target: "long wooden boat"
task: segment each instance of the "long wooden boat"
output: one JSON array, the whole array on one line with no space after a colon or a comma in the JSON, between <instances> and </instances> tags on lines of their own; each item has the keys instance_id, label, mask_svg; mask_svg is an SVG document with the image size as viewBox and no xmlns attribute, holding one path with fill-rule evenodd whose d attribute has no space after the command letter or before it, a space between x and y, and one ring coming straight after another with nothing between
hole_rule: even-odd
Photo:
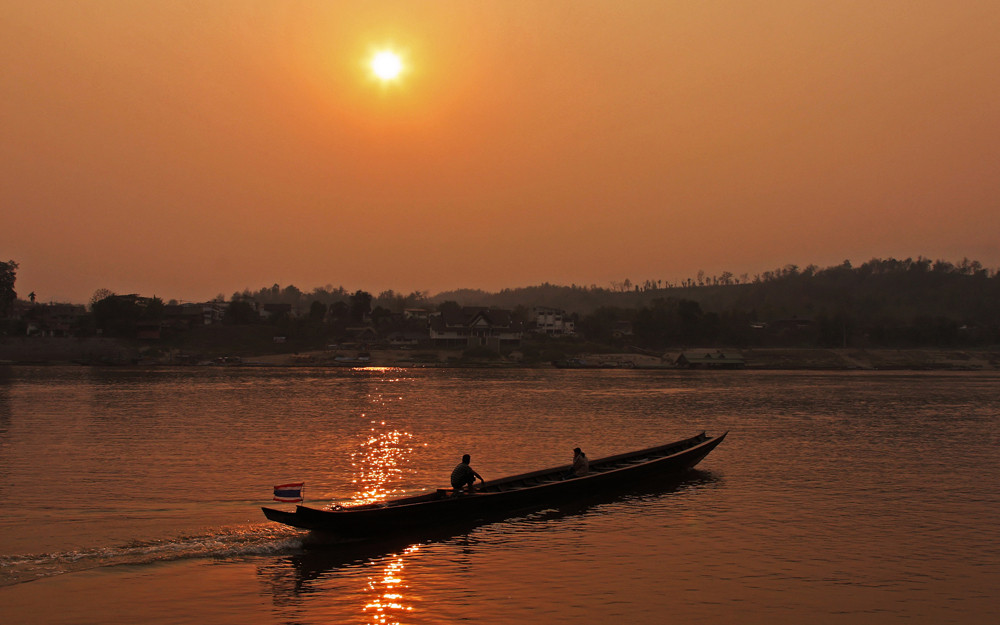
<instances>
[{"instance_id":1,"label":"long wooden boat","mask_svg":"<svg viewBox=\"0 0 1000 625\"><path fill-rule=\"evenodd\" d=\"M292 511L266 507L261 508L268 519L291 526L349 538L378 536L382 537L417 528L435 527L472 522L480 519L501 517L541 506L559 505L591 494L625 488L652 477L680 473L695 466L725 439L727 433L711 438L703 432L697 436L667 444L590 461L590 471L586 476L565 478L572 465L564 465L488 481L480 484L473 494L455 493L450 489L441 489L424 494L399 498L377 503L322 509L299 505Z\"/></svg>"}]
</instances>

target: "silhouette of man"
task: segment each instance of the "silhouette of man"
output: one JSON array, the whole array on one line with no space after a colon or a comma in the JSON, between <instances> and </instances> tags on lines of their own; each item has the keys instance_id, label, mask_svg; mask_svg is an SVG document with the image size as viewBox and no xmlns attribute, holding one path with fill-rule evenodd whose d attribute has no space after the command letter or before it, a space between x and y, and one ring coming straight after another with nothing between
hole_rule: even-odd
<instances>
[{"instance_id":1,"label":"silhouette of man","mask_svg":"<svg viewBox=\"0 0 1000 625\"><path fill-rule=\"evenodd\" d=\"M456 493L467 487L469 492L473 492L475 480L477 478L482 482L486 481L470 466L471 457L468 453L462 456L462 460L453 470L450 478L451 484Z\"/></svg>"}]
</instances>

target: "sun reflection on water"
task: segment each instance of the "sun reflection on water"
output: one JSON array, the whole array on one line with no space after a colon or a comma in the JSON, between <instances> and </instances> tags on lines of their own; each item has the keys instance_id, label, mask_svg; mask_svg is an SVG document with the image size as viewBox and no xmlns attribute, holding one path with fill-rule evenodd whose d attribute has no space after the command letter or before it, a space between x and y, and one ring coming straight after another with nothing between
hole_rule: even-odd
<instances>
[{"instance_id":1,"label":"sun reflection on water","mask_svg":"<svg viewBox=\"0 0 1000 625\"><path fill-rule=\"evenodd\" d=\"M370 618L370 622L379 625L399 625L398 614L413 611L413 606L405 605L403 591L406 587L403 581L402 575L404 567L404 561L406 557L419 551L421 545L410 545L399 554L390 556L379 574L369 577L367 588L368 593L373 594L373 598L362 607L366 617Z\"/></svg>"},{"instance_id":2,"label":"sun reflection on water","mask_svg":"<svg viewBox=\"0 0 1000 625\"><path fill-rule=\"evenodd\" d=\"M396 487L399 483L407 458L413 450L413 434L393 427L384 420L373 419L367 438L361 442L358 450L352 453L351 460L354 477L352 481L356 489L351 498L351 504L356 505L379 502L391 497L402 494L402 490ZM374 405L374 411L384 413L388 404L403 397L389 396L376 392L369 395L370 402Z\"/></svg>"},{"instance_id":3,"label":"sun reflection on water","mask_svg":"<svg viewBox=\"0 0 1000 625\"><path fill-rule=\"evenodd\" d=\"M362 444L362 448L352 454L351 460L355 477L352 481L357 489L352 498L352 502L357 504L378 502L401 493L399 489L392 486L402 472L403 461L412 450L410 443L413 434L393 429L381 432L377 428L386 424L371 428L371 434Z\"/></svg>"}]
</instances>

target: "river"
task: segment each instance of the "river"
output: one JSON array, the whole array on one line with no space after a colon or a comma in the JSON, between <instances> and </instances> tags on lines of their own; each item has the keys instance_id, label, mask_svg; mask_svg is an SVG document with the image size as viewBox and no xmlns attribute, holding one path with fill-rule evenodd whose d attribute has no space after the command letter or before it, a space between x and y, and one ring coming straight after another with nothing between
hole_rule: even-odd
<instances>
[{"instance_id":1,"label":"river","mask_svg":"<svg viewBox=\"0 0 1000 625\"><path fill-rule=\"evenodd\" d=\"M128 623L167 624L480 623L995 623L1000 615L1000 373L691 371L674 370L199 368L0 367L0 565L0 620L4 625ZM701 431L731 434L697 469L675 480L444 534L367 545L308 547L301 532L265 521L259 506L271 505L272 485L303 480L308 505L379 499L441 486L464 452L486 479L569 462L577 445L593 458L692 436Z\"/></svg>"}]
</instances>

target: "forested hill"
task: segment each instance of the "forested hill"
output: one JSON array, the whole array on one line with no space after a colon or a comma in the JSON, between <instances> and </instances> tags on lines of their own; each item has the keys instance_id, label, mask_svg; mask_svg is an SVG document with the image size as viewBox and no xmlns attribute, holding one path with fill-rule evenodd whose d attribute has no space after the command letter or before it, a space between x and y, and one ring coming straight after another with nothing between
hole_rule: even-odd
<instances>
[{"instance_id":1,"label":"forested hill","mask_svg":"<svg viewBox=\"0 0 1000 625\"><path fill-rule=\"evenodd\" d=\"M759 322L796 318L802 319L833 318L867 324L883 322L903 325L921 319L946 319L963 325L996 326L1000 320L1000 271L985 268L977 261L964 260L957 264L920 258L900 260L891 259L872 259L856 268L849 263L823 269L813 266L802 269L790 266L754 277L735 278L732 274L686 281L683 285L660 286L655 280L633 285L627 280L613 288L543 285L505 290L495 293L473 290L448 291L434 296L432 302L455 301L463 305L489 306L507 308L546 306L585 316L603 308L640 309L669 301L696 301L705 313L737 314Z\"/></svg>"}]
</instances>

